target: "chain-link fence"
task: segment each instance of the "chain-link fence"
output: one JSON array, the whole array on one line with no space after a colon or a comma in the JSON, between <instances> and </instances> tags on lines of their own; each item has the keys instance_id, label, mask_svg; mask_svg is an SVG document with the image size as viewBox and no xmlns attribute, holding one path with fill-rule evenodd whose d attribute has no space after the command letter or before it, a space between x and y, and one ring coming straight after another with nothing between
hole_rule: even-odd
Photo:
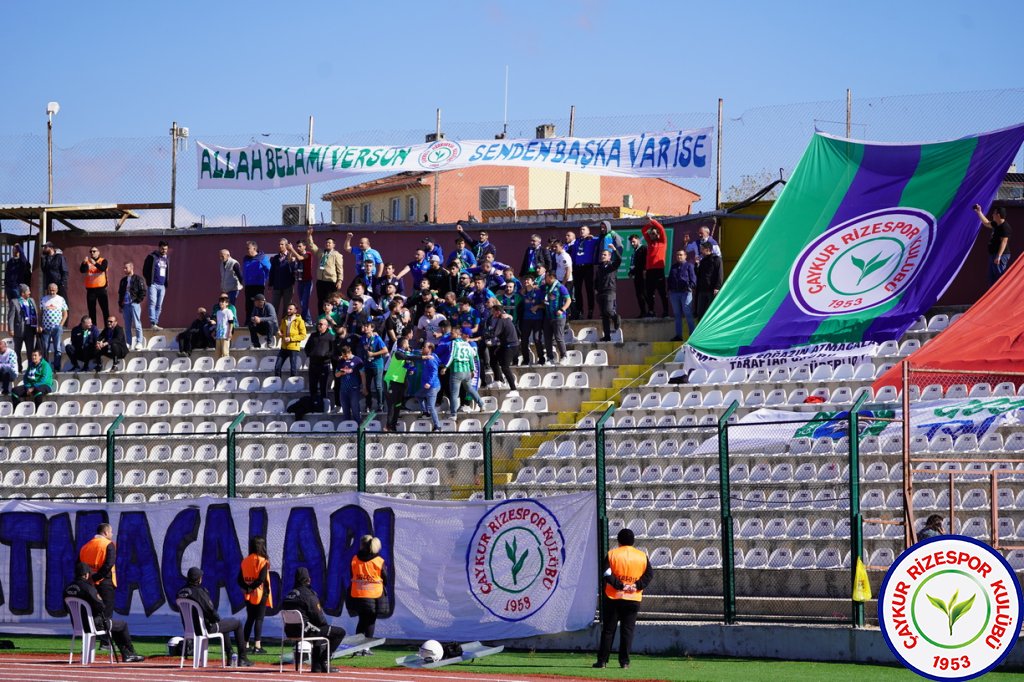
<instances>
[{"instance_id":1,"label":"chain-link fence","mask_svg":"<svg viewBox=\"0 0 1024 682\"><path fill-rule=\"evenodd\" d=\"M670 183L638 179L616 180L601 177L560 172L493 167L481 178L462 178L460 173L414 174L389 188L380 185L384 174L359 175L343 182L318 184L311 189L312 223L381 223L452 222L492 211L506 219L557 222L566 206L579 219L592 219L596 207L618 210L603 217L624 217L649 211L669 216L690 211L715 209L716 175ZM723 103L721 184L723 201L740 200L779 176L788 177L815 130L853 137L891 142L946 139L1018 123L1024 103L1024 89L853 98L849 121L845 97L819 102L773 105L735 111ZM66 143L57 124L54 131L54 201L58 203L162 203L171 201L172 143L169 133L145 138L99 138ZM198 191L194 140L232 148L264 141L286 146L308 143L307 121L300 121L292 132L219 134L194 129L177 150L176 226L281 225L287 205L300 218L307 192L303 186L264 191ZM0 195L7 204L42 204L47 196L47 143L45 133L0 136ZM592 117L580 110L573 120L573 134L581 138L716 126L716 101L711 98L704 112ZM443 112L442 134L452 140L487 140L502 132L509 138L535 138L538 126L552 124L555 136L569 135L569 111L528 120L469 122L449 122L458 112ZM332 120L320 118L314 138L319 144L402 145L422 142L437 129L433 117L403 130L344 131L336 128ZM130 227L168 227L171 219L167 210L143 210Z\"/></svg>"},{"instance_id":2,"label":"chain-link fence","mask_svg":"<svg viewBox=\"0 0 1024 682\"><path fill-rule=\"evenodd\" d=\"M838 412L808 413L805 421L730 423L728 411L716 424L658 426L653 420L610 427L611 410L581 426L534 427L512 414L483 413L445 422L437 433L426 418L404 422L400 431L384 431L380 416L370 413L359 424L332 413L246 424L244 416L204 419L179 433L156 432L150 417L111 415L111 421L82 432L72 417L55 432L51 419L22 419L0 436L0 457L6 465L0 495L140 503L201 496L294 497L352 491L428 500L503 499L593 491L601 537L601 556L623 527L632 530L658 574L646 595L645 618L759 619L862 623L863 613L850 602L852 565L863 552L877 582L887 564L880 561L901 544L902 468L896 465L902 453L877 447L879 433L894 422L891 418ZM868 548L863 549L861 503L865 507Z\"/></svg>"}]
</instances>

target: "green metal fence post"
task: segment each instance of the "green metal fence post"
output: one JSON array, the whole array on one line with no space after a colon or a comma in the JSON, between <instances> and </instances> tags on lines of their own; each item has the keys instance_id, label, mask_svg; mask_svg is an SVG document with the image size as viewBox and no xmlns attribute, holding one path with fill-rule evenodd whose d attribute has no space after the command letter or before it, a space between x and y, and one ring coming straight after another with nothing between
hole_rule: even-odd
<instances>
[{"instance_id":1,"label":"green metal fence post","mask_svg":"<svg viewBox=\"0 0 1024 682\"><path fill-rule=\"evenodd\" d=\"M115 462L116 432L118 428L124 421L124 415L120 414L109 426L106 433L106 499L108 503L114 502L115 492L114 478L115 476Z\"/></svg>"},{"instance_id":2,"label":"green metal fence post","mask_svg":"<svg viewBox=\"0 0 1024 682\"><path fill-rule=\"evenodd\" d=\"M736 613L734 540L731 513L729 467L728 431L728 420L739 407L738 401L733 401L720 418L718 422L718 437L721 527L721 542L723 578L723 615L725 624L735 623Z\"/></svg>"},{"instance_id":3,"label":"green metal fence post","mask_svg":"<svg viewBox=\"0 0 1024 682\"><path fill-rule=\"evenodd\" d=\"M857 559L862 557L863 551L863 521L860 509L859 479L860 475L859 456L859 410L868 398L868 393L864 391L856 401L849 413L848 438L849 456L850 526L851 560L850 564L851 578L851 597L856 578ZM852 616L854 627L863 627L865 622L864 602L852 601Z\"/></svg>"},{"instance_id":4,"label":"green metal fence post","mask_svg":"<svg viewBox=\"0 0 1024 682\"><path fill-rule=\"evenodd\" d=\"M359 426L357 433L357 491L361 493L366 493L366 431L371 421L375 419L377 411L370 411Z\"/></svg>"},{"instance_id":5,"label":"green metal fence post","mask_svg":"<svg viewBox=\"0 0 1024 682\"><path fill-rule=\"evenodd\" d=\"M244 420L246 416L245 412L240 412L228 426L226 439L227 461L227 497L232 498L236 497L236 431L239 426Z\"/></svg>"},{"instance_id":6,"label":"green metal fence post","mask_svg":"<svg viewBox=\"0 0 1024 682\"><path fill-rule=\"evenodd\" d=\"M606 423L612 416L615 410L615 405L613 404L608 407L595 424L595 485L598 531L598 570L599 600L603 590L603 572L609 545L606 492L606 474L605 467L606 445L605 440L606 434L605 427Z\"/></svg>"},{"instance_id":7,"label":"green metal fence post","mask_svg":"<svg viewBox=\"0 0 1024 682\"><path fill-rule=\"evenodd\" d=\"M500 417L501 413L496 410L487 421L484 426L482 434L483 460L484 496L485 500L493 500L493 480L494 476L493 465L493 445L492 434L493 426Z\"/></svg>"}]
</instances>

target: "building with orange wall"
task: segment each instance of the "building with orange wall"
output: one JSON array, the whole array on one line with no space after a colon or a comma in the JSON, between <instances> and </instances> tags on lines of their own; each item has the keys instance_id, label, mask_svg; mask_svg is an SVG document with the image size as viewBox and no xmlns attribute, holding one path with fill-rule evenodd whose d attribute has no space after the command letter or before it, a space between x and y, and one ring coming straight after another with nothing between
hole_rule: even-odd
<instances>
[{"instance_id":1,"label":"building with orange wall","mask_svg":"<svg viewBox=\"0 0 1024 682\"><path fill-rule=\"evenodd\" d=\"M337 224L403 223L432 222L449 223L475 216L502 215L564 208L566 192L566 172L546 169L499 166L484 166L438 172L405 172L369 181L322 195L331 205L331 221ZM658 215L688 215L700 195L666 180L655 178L627 178L577 173L569 173L568 204L570 209L617 207ZM434 212L435 182L437 186L437 213L435 218Z\"/></svg>"}]
</instances>

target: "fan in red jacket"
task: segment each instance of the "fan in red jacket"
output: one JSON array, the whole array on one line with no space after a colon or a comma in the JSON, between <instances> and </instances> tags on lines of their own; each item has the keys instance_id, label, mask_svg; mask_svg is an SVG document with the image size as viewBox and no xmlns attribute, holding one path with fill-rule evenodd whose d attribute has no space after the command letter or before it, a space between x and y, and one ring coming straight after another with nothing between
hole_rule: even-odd
<instances>
[{"instance_id":1,"label":"fan in red jacket","mask_svg":"<svg viewBox=\"0 0 1024 682\"><path fill-rule=\"evenodd\" d=\"M647 245L645 282L646 288L646 305L649 316L654 317L654 296L655 290L659 293L662 305L662 317L669 317L669 307L665 276L665 270L667 243L667 237L664 227L656 220L648 217L648 223L643 227L642 232Z\"/></svg>"}]
</instances>

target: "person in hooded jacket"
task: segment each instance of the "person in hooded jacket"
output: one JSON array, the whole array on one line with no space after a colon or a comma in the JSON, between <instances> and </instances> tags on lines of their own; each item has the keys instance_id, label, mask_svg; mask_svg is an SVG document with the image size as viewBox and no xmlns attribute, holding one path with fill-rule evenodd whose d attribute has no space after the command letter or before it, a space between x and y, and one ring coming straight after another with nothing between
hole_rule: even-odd
<instances>
[{"instance_id":1,"label":"person in hooded jacket","mask_svg":"<svg viewBox=\"0 0 1024 682\"><path fill-rule=\"evenodd\" d=\"M224 633L223 644L226 656L230 660L232 653L232 647L228 634L233 632L238 651L238 667L250 667L254 664L248 659L246 642L241 621L235 618L220 618L207 590L201 584L204 571L197 567L191 567L186 574L187 583L177 594L178 599L188 599L197 603L200 607L207 631L213 633Z\"/></svg>"},{"instance_id":2,"label":"person in hooded jacket","mask_svg":"<svg viewBox=\"0 0 1024 682\"><path fill-rule=\"evenodd\" d=\"M63 596L82 599L89 605L94 621L98 629L104 630L110 634L121 655L121 660L127 663L141 662L145 660L143 656L139 655L134 648L126 621L109 618L106 614L106 605L91 580L92 570L85 562L78 561L75 566L75 579L64 589Z\"/></svg>"},{"instance_id":3,"label":"person in hooded jacket","mask_svg":"<svg viewBox=\"0 0 1024 682\"><path fill-rule=\"evenodd\" d=\"M308 569L300 566L294 573L294 588L285 595L281 608L285 610L295 610L301 613L304 620L307 637L327 637L330 645L326 646L321 642L314 642L311 658L311 671L328 673L330 654L339 646L346 633L343 628L330 625L325 616L318 596L310 587L311 581ZM290 624L285 627L285 636L296 640L301 634Z\"/></svg>"}]
</instances>

